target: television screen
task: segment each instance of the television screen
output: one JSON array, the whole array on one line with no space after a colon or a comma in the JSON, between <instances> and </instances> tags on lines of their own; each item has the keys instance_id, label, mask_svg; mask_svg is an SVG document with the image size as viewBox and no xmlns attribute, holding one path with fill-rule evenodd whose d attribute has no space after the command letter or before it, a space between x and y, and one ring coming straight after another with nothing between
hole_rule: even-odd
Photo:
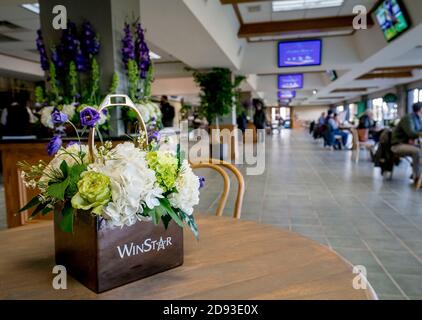
<instances>
[{"instance_id":1,"label":"television screen","mask_svg":"<svg viewBox=\"0 0 422 320\"><path fill-rule=\"evenodd\" d=\"M278 65L280 68L285 67L298 67L320 65L321 61L322 41L320 40L304 40L302 41L279 42L278 47Z\"/></svg>"},{"instance_id":2,"label":"television screen","mask_svg":"<svg viewBox=\"0 0 422 320\"><path fill-rule=\"evenodd\" d=\"M410 28L410 21L406 13L403 5L400 0L382 0L375 10L375 13L377 21L381 28L385 38L387 41L391 41Z\"/></svg>"},{"instance_id":3,"label":"television screen","mask_svg":"<svg viewBox=\"0 0 422 320\"><path fill-rule=\"evenodd\" d=\"M303 74L284 74L278 76L278 88L281 89L302 89L303 87L303 78L304 80Z\"/></svg>"},{"instance_id":4,"label":"television screen","mask_svg":"<svg viewBox=\"0 0 422 320\"><path fill-rule=\"evenodd\" d=\"M292 99L296 97L296 91L294 90L280 90L278 94L278 96L279 100Z\"/></svg>"}]
</instances>

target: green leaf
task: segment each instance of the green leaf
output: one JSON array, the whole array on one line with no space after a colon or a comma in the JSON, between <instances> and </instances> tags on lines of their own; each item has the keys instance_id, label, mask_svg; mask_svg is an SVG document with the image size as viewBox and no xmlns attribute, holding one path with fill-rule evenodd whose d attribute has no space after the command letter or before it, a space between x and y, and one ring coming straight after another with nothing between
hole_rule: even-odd
<instances>
[{"instance_id":1,"label":"green leaf","mask_svg":"<svg viewBox=\"0 0 422 320\"><path fill-rule=\"evenodd\" d=\"M197 240L199 240L199 233L197 225L194 219L193 215L188 215L184 212L180 210L179 209L179 213L182 218L187 224L190 228L194 235Z\"/></svg>"},{"instance_id":2,"label":"green leaf","mask_svg":"<svg viewBox=\"0 0 422 320\"><path fill-rule=\"evenodd\" d=\"M71 206L70 203L66 203L62 211L62 215L63 215L62 219L60 223L60 227L64 232L68 233L72 233L73 231L73 226L74 210Z\"/></svg>"},{"instance_id":3,"label":"green leaf","mask_svg":"<svg viewBox=\"0 0 422 320\"><path fill-rule=\"evenodd\" d=\"M177 213L174 211L169 202L166 198L162 198L158 201L160 201L160 204L166 211L171 217L179 226L183 228L183 222Z\"/></svg>"},{"instance_id":4,"label":"green leaf","mask_svg":"<svg viewBox=\"0 0 422 320\"><path fill-rule=\"evenodd\" d=\"M30 217L29 218L30 220L34 218L36 216L46 208L46 204L40 203L35 209L32 213Z\"/></svg>"},{"instance_id":5,"label":"green leaf","mask_svg":"<svg viewBox=\"0 0 422 320\"><path fill-rule=\"evenodd\" d=\"M66 191L66 197L71 198L78 192L77 183L80 179L80 174L87 170L87 166L86 165L82 165L78 164L80 165L75 165L69 169L69 180L70 178L69 184Z\"/></svg>"},{"instance_id":6,"label":"green leaf","mask_svg":"<svg viewBox=\"0 0 422 320\"><path fill-rule=\"evenodd\" d=\"M68 168L67 162L63 160L60 166L60 170L62 171L64 179L65 178L69 177L68 176L69 166Z\"/></svg>"},{"instance_id":7,"label":"green leaf","mask_svg":"<svg viewBox=\"0 0 422 320\"><path fill-rule=\"evenodd\" d=\"M30 200L24 207L19 210L19 212L22 212L27 210L37 205L41 202L38 197L39 196L36 196Z\"/></svg>"},{"instance_id":8,"label":"green leaf","mask_svg":"<svg viewBox=\"0 0 422 320\"><path fill-rule=\"evenodd\" d=\"M48 186L48 190L47 191L49 196L53 197L52 198L64 201L65 196L65 192L68 186L69 186L70 180L68 176L65 180L59 183L55 183Z\"/></svg>"},{"instance_id":9,"label":"green leaf","mask_svg":"<svg viewBox=\"0 0 422 320\"><path fill-rule=\"evenodd\" d=\"M54 210L50 207L46 206L41 212L41 213L43 216L46 215L52 211Z\"/></svg>"},{"instance_id":10,"label":"green leaf","mask_svg":"<svg viewBox=\"0 0 422 320\"><path fill-rule=\"evenodd\" d=\"M172 219L170 215L167 214L163 216L162 215L161 219L166 230L168 229L168 226L170 222Z\"/></svg>"}]
</instances>

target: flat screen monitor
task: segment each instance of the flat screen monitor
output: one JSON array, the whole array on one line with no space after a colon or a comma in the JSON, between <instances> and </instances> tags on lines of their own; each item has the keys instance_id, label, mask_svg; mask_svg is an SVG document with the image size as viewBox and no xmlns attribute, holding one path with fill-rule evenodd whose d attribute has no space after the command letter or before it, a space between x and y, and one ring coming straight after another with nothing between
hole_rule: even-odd
<instances>
[{"instance_id":1,"label":"flat screen monitor","mask_svg":"<svg viewBox=\"0 0 422 320\"><path fill-rule=\"evenodd\" d=\"M389 42L396 38L410 28L410 21L404 7L403 3L399 0L382 0L376 7L375 11L376 19L384 35L385 39Z\"/></svg>"},{"instance_id":2,"label":"flat screen monitor","mask_svg":"<svg viewBox=\"0 0 422 320\"><path fill-rule=\"evenodd\" d=\"M278 96L279 100L294 99L296 96L296 91L294 90L280 90L278 94Z\"/></svg>"},{"instance_id":3,"label":"flat screen monitor","mask_svg":"<svg viewBox=\"0 0 422 320\"><path fill-rule=\"evenodd\" d=\"M322 45L322 41L319 39L315 40L304 40L300 41L278 42L278 64L279 68L290 67L299 67L321 65Z\"/></svg>"},{"instance_id":4,"label":"flat screen monitor","mask_svg":"<svg viewBox=\"0 0 422 320\"><path fill-rule=\"evenodd\" d=\"M284 74L278 76L278 88L281 89L302 89L304 84L304 80L303 74Z\"/></svg>"}]
</instances>

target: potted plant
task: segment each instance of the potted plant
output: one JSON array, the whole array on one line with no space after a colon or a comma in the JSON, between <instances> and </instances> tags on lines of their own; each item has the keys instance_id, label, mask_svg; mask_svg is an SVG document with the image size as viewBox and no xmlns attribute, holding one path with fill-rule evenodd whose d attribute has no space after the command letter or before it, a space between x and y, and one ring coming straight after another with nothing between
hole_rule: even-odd
<instances>
[{"instance_id":1,"label":"potted plant","mask_svg":"<svg viewBox=\"0 0 422 320\"><path fill-rule=\"evenodd\" d=\"M48 145L49 154L56 154L49 164L41 162L37 165L20 164L25 185L41 191L21 211L35 207L31 217L54 211L55 239L55 251L56 263L64 265L70 275L95 292L101 292L178 266L183 263L183 233L181 228L187 223L197 238L198 232L193 215L193 206L199 203L200 179L193 173L187 160L183 160L180 149L176 152L161 150L158 135L145 135L146 127L140 113L126 95L112 95L106 97L98 110L89 107L81 111L81 124L90 130L88 147L77 142L62 148L61 136L54 137ZM135 111L144 132L132 141L115 146L110 142L105 142L97 148L94 143L94 136L101 112L110 106L126 106ZM57 109L52 115L53 123L64 123L69 118Z\"/></svg>"},{"instance_id":2,"label":"potted plant","mask_svg":"<svg viewBox=\"0 0 422 320\"><path fill-rule=\"evenodd\" d=\"M200 114L208 120L208 123L213 123L218 130L219 128L221 118L227 115L231 112L234 105L237 104L238 93L238 89L240 85L245 78L244 76L238 76L232 77L232 72L226 68L214 68L207 72L193 71L193 76L195 81L200 88L200 106L199 110ZM220 158L224 159L227 158L227 145L219 144Z\"/></svg>"}]
</instances>

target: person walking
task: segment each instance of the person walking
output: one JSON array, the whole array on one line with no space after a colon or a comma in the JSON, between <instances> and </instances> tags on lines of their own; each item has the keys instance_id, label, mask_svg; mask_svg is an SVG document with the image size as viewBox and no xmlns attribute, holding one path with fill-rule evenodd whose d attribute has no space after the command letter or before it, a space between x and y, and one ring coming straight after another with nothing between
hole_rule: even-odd
<instances>
[{"instance_id":1,"label":"person walking","mask_svg":"<svg viewBox=\"0 0 422 320\"><path fill-rule=\"evenodd\" d=\"M173 127L173 122L175 115L175 108L169 103L168 98L166 95L162 96L160 104L160 108L162 113L162 118L163 126L166 127Z\"/></svg>"}]
</instances>

